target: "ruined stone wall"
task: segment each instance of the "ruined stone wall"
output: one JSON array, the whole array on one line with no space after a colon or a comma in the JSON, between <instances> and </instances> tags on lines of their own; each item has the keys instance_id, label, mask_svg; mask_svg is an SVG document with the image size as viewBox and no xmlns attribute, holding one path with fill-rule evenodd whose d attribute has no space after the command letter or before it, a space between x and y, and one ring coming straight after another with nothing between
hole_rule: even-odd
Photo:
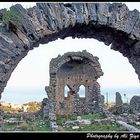
<instances>
[{"instance_id":1,"label":"ruined stone wall","mask_svg":"<svg viewBox=\"0 0 140 140\"><path fill-rule=\"evenodd\" d=\"M59 115L68 115L76 113L77 114L92 112L99 111L101 106L100 105L101 100L100 87L97 81L98 78L103 75L100 65L98 61L98 58L93 56L93 55L85 51L81 51L83 52L69 52L65 54L62 56L58 56L57 58L53 58L50 63L50 86L46 88L51 88L51 92L47 94L50 94L49 99L54 100L55 112ZM85 89L85 97L84 99L79 97L78 94L79 89L81 85L84 85ZM64 89L66 85L69 89L67 98L64 95Z\"/></svg>"},{"instance_id":2,"label":"ruined stone wall","mask_svg":"<svg viewBox=\"0 0 140 140\"><path fill-rule=\"evenodd\" d=\"M49 99L48 98L44 98L41 104L41 109L37 112L45 118L48 118L49 116Z\"/></svg>"},{"instance_id":3,"label":"ruined stone wall","mask_svg":"<svg viewBox=\"0 0 140 140\"><path fill-rule=\"evenodd\" d=\"M56 106L57 106L58 114L62 114L59 111L59 103L62 103L64 99L64 89L65 85L69 85L68 86L74 93L72 94L77 94L78 90L79 92L79 87L82 85L84 85L86 90L85 97L86 100L84 101L88 103L89 103L89 98L92 99L94 96L94 94L92 95L93 97L91 97L91 92L89 89L93 82L97 80L95 78L96 74L94 73L96 73L94 69L88 64L80 63L82 64L73 64L69 62L71 64L66 64L58 70L57 75L57 82L56 97L59 102L58 103ZM66 100L72 100L72 102L67 105L69 107L65 110L69 110L69 113L67 114L72 114L73 112L74 105L73 103L74 97L71 96L75 96L69 93L68 98L67 96ZM84 104L86 107L86 103ZM81 105L82 107L82 104Z\"/></svg>"},{"instance_id":4,"label":"ruined stone wall","mask_svg":"<svg viewBox=\"0 0 140 140\"><path fill-rule=\"evenodd\" d=\"M87 109L88 108L84 105L86 105L86 98L77 96L75 94L75 97L73 103L74 104L73 111L74 114L83 114L87 112L86 108Z\"/></svg>"},{"instance_id":5,"label":"ruined stone wall","mask_svg":"<svg viewBox=\"0 0 140 140\"><path fill-rule=\"evenodd\" d=\"M132 113L139 113L140 111L140 96L133 96L130 101L130 108Z\"/></svg>"},{"instance_id":6,"label":"ruined stone wall","mask_svg":"<svg viewBox=\"0 0 140 140\"><path fill-rule=\"evenodd\" d=\"M121 3L71 3L67 4L61 3L38 3L33 7L28 9L24 9L20 4L13 5L9 10L19 16L19 22L10 20L6 26L3 21L5 10L0 10L0 98L3 91L13 71L21 60L23 58L28 54L28 52L34 48L39 46L39 44L44 44L55 40L59 38L63 39L67 37L78 38L93 38L98 40L104 42L105 45L111 45L111 49L118 51L125 57L127 57L130 62L134 68L136 73L138 74L138 78L140 79L140 25L139 27L140 20L139 11L137 10L130 11L126 5ZM55 92L55 89L47 88L45 89L50 93ZM54 100L52 99L50 106L54 106L55 104ZM51 79L55 79L55 75L51 74ZM50 85L56 84L54 80ZM48 96L53 96L54 94L50 95Z\"/></svg>"},{"instance_id":7,"label":"ruined stone wall","mask_svg":"<svg viewBox=\"0 0 140 140\"><path fill-rule=\"evenodd\" d=\"M120 93L118 92L116 92L116 106L122 106L123 104L122 97Z\"/></svg>"},{"instance_id":8,"label":"ruined stone wall","mask_svg":"<svg viewBox=\"0 0 140 140\"><path fill-rule=\"evenodd\" d=\"M3 125L4 121L3 123L3 117L4 113L2 109L1 102L0 105L0 131L4 130L3 129Z\"/></svg>"},{"instance_id":9,"label":"ruined stone wall","mask_svg":"<svg viewBox=\"0 0 140 140\"><path fill-rule=\"evenodd\" d=\"M111 43L111 48L118 51L123 54L123 56L127 57L129 61L133 66L140 79L140 64L139 66L140 58L139 60L140 52L140 29L139 25L140 21L139 11L136 10L130 11L126 5L121 3L72 3L68 4L58 3L38 3L33 8L25 9L19 4L14 5L10 7L10 11L16 14L19 18L18 22L10 20L6 26L3 20L6 10L0 10L0 73L0 93L2 93L13 71L21 60L23 58L29 53L27 52L34 48L39 46L39 44L44 44L59 38L63 39L70 36L73 38L77 37L80 38L93 38L103 42L109 46Z\"/></svg>"}]
</instances>

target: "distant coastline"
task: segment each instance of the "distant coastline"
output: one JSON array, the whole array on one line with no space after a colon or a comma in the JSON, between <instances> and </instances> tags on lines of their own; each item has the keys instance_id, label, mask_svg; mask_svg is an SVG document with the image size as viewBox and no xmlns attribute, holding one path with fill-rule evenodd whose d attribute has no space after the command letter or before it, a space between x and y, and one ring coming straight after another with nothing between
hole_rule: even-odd
<instances>
[{"instance_id":1,"label":"distant coastline","mask_svg":"<svg viewBox=\"0 0 140 140\"><path fill-rule=\"evenodd\" d=\"M26 103L35 101L39 102L43 100L43 98L47 98L47 95L44 89L45 88L28 88L24 87L26 88L19 88L15 89L17 88L5 89L5 90L2 94L1 102L2 101L4 101L15 104ZM105 96L105 104L106 102L107 92L108 94L108 101L109 103L114 102L115 102L115 93L119 91L122 96L123 101L126 102L130 102L130 99L135 95L140 96L140 87L121 87L123 88L119 87L112 88L108 87L110 88L101 88L101 94ZM123 95L126 94L126 96ZM82 94L81 92L80 94Z\"/></svg>"}]
</instances>

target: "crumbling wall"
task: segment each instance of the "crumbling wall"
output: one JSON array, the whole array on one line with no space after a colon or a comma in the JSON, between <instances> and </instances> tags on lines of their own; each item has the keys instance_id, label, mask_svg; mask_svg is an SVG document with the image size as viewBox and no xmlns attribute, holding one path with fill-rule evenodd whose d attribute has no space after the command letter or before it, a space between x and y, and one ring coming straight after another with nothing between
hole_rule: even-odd
<instances>
[{"instance_id":1,"label":"crumbling wall","mask_svg":"<svg viewBox=\"0 0 140 140\"><path fill-rule=\"evenodd\" d=\"M139 11L135 9L131 12L126 5L121 3L66 3L68 4L60 3L38 3L33 8L25 9L19 4L14 5L10 7L10 11L16 14L19 18L18 22L10 20L5 26L3 19L6 12L5 10L0 10L0 60L0 98L3 91L6 86L9 79L13 71L21 60L28 54L28 52L34 48L39 46L39 44L46 44L59 38L63 39L67 37L78 38L93 38L99 41L104 42L107 46L111 45L111 49L118 51L125 57L127 57L130 62L134 68L136 73L138 74L138 78L140 79L140 58L139 60L140 52L140 25L139 27L140 20L139 15ZM45 87L46 91L51 94L48 96L53 96L55 92L55 88ZM50 81L54 80L49 86L56 84L56 73L49 75L51 76ZM49 103L50 108L55 106L55 98L53 97L50 104ZM0 114L0 119L2 116Z\"/></svg>"},{"instance_id":2,"label":"crumbling wall","mask_svg":"<svg viewBox=\"0 0 140 140\"><path fill-rule=\"evenodd\" d=\"M136 113L140 112L140 96L133 96L130 101L130 108L132 113Z\"/></svg>"},{"instance_id":3,"label":"crumbling wall","mask_svg":"<svg viewBox=\"0 0 140 140\"><path fill-rule=\"evenodd\" d=\"M102 105L100 90L100 86L98 82L97 81L98 78L103 75L103 73L97 57L95 57L91 54L86 51L81 51L83 52L70 52L66 53L62 56L59 55L57 58L53 58L50 63L50 86L46 88L46 92L48 91L49 96L48 94L49 100L53 101L54 112L58 115L64 115L81 114L91 112L101 111ZM85 86L85 97L79 97L78 92L81 85ZM65 98L64 91L65 87L66 85L69 89L67 98L66 96ZM50 91L49 89L51 89L51 93Z\"/></svg>"}]
</instances>

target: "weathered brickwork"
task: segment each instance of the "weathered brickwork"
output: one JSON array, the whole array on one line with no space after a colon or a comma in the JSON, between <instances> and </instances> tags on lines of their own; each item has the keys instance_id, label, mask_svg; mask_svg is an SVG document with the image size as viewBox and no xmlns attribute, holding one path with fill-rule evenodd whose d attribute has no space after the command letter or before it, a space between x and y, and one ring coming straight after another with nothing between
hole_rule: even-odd
<instances>
[{"instance_id":1,"label":"weathered brickwork","mask_svg":"<svg viewBox=\"0 0 140 140\"><path fill-rule=\"evenodd\" d=\"M53 109L53 108L50 108L50 111L52 111L58 115L66 115L79 114L96 112L101 111L102 106L103 107L101 94L100 93L100 86L97 81L98 78L103 75L103 73L97 57L96 57L84 50L85 51L79 52L70 52L66 53L62 56L59 55L57 58L53 58L50 63L50 84L49 86L45 88L49 98L52 102L49 101L50 104L55 103L50 107L54 107L54 110ZM81 85L85 86L85 97L79 97L79 96L78 92ZM67 96L65 98L64 91L66 84L69 89ZM54 113L50 112L50 115Z\"/></svg>"},{"instance_id":2,"label":"weathered brickwork","mask_svg":"<svg viewBox=\"0 0 140 140\"><path fill-rule=\"evenodd\" d=\"M6 26L3 21L5 9L0 10L0 97L13 71L21 60L28 54L28 52L34 48L39 46L39 44L46 44L59 38L63 39L67 37L78 38L93 38L99 41L104 42L105 45L111 45L111 49L118 51L125 57L127 57L130 62L134 68L136 73L138 74L138 78L140 79L140 25L140 15L138 10L130 11L126 5L121 3L81 3L43 3L38 3L33 7L28 9L24 9L20 4L13 5L10 9L11 11L20 17L18 21L19 22L10 20ZM50 80L51 81L50 85L56 86L56 81L52 80L56 79L56 75L51 75ZM53 96L51 93L57 89L47 89L50 97ZM55 106L55 102L53 97L50 106ZM78 45L74 47L79 47ZM77 90L79 88L75 87Z\"/></svg>"}]
</instances>

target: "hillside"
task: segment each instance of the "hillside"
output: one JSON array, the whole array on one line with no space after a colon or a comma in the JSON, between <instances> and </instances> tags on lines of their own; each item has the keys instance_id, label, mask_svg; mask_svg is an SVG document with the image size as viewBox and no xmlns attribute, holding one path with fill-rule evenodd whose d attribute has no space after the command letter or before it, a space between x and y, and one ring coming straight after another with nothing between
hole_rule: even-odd
<instances>
[{"instance_id":1,"label":"hillside","mask_svg":"<svg viewBox=\"0 0 140 140\"><path fill-rule=\"evenodd\" d=\"M41 102L33 101L35 102L30 102L22 104L13 104L5 102L1 102L1 106L3 111L6 113L15 113L30 112L35 112L39 110L40 110L41 106Z\"/></svg>"}]
</instances>

